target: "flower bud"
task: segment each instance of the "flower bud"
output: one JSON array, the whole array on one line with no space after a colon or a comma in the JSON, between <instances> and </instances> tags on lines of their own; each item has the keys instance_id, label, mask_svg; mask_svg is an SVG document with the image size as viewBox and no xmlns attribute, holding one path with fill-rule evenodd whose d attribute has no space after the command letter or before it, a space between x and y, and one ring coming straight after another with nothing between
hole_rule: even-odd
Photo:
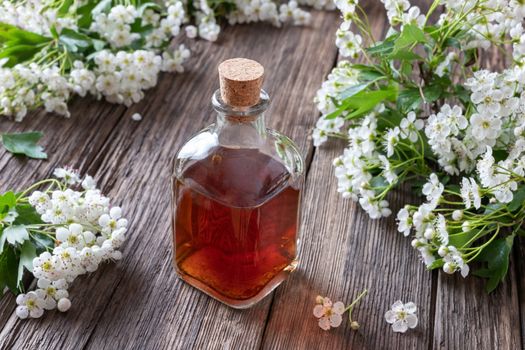
<instances>
[{"instance_id":1,"label":"flower bud","mask_svg":"<svg viewBox=\"0 0 525 350\"><path fill-rule=\"evenodd\" d=\"M463 215L463 211L461 210L454 210L452 214L452 219L456 221L458 221L462 219Z\"/></svg>"},{"instance_id":2,"label":"flower bud","mask_svg":"<svg viewBox=\"0 0 525 350\"><path fill-rule=\"evenodd\" d=\"M356 321L352 321L350 325L351 329L354 330L358 330L360 327L359 323Z\"/></svg>"}]
</instances>

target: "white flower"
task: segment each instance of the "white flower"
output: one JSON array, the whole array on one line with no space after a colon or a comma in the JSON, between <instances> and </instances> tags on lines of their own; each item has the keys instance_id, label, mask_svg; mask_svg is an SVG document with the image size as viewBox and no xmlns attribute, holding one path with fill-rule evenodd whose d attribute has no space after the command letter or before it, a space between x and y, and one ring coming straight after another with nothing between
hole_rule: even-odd
<instances>
[{"instance_id":1,"label":"white flower","mask_svg":"<svg viewBox=\"0 0 525 350\"><path fill-rule=\"evenodd\" d=\"M388 129L387 133L385 135L385 148L387 152L387 157L389 157L393 156L395 147L399 141L400 129L396 127L392 129Z\"/></svg>"},{"instance_id":2,"label":"white flower","mask_svg":"<svg viewBox=\"0 0 525 350\"><path fill-rule=\"evenodd\" d=\"M460 271L461 276L465 278L469 273L470 270L468 265L466 264L461 255L458 251L456 247L452 246L448 246L446 250L441 252L446 254L442 257L445 262L443 266L443 271L448 274L452 274L457 271Z\"/></svg>"},{"instance_id":3,"label":"white flower","mask_svg":"<svg viewBox=\"0 0 525 350\"><path fill-rule=\"evenodd\" d=\"M441 196L441 195L444 190L444 186L439 180L436 174L432 173L429 178L429 182L425 183L423 187L422 192L426 197L428 201L433 202L437 202Z\"/></svg>"},{"instance_id":4,"label":"white flower","mask_svg":"<svg viewBox=\"0 0 525 350\"><path fill-rule=\"evenodd\" d=\"M412 227L412 219L409 212L407 207L400 209L397 215L398 227L398 231L402 233L406 237L409 235Z\"/></svg>"},{"instance_id":5,"label":"white flower","mask_svg":"<svg viewBox=\"0 0 525 350\"><path fill-rule=\"evenodd\" d=\"M99 218L98 223L102 228L102 232L109 235L113 231L122 228L126 228L128 221L122 217L122 211L120 207L112 207L109 214L104 214Z\"/></svg>"},{"instance_id":6,"label":"white flower","mask_svg":"<svg viewBox=\"0 0 525 350\"><path fill-rule=\"evenodd\" d=\"M64 180L66 184L70 185L74 185L79 183L80 182L80 178L77 172L71 169L65 168L56 168L53 175L58 178Z\"/></svg>"},{"instance_id":7,"label":"white flower","mask_svg":"<svg viewBox=\"0 0 525 350\"><path fill-rule=\"evenodd\" d=\"M418 131L424 127L424 122L420 119L416 119L416 113L411 111L407 114L406 118L403 118L400 123L401 134L404 138L408 138L412 142L416 142L418 139Z\"/></svg>"},{"instance_id":8,"label":"white flower","mask_svg":"<svg viewBox=\"0 0 525 350\"><path fill-rule=\"evenodd\" d=\"M495 139L498 135L501 129L501 120L488 114L480 114L476 113L471 116L470 120L472 131L472 135L479 141L486 139Z\"/></svg>"},{"instance_id":9,"label":"white flower","mask_svg":"<svg viewBox=\"0 0 525 350\"><path fill-rule=\"evenodd\" d=\"M399 332L404 333L410 328L416 328L418 321L417 317L415 314L417 311L417 306L412 302L404 304L402 301L398 300L391 306L391 310L387 311L385 315L385 318L388 323L392 324L392 328L394 332Z\"/></svg>"},{"instance_id":10,"label":"white flower","mask_svg":"<svg viewBox=\"0 0 525 350\"><path fill-rule=\"evenodd\" d=\"M63 279L58 280L53 282L44 278L40 278L37 283L41 295L44 302L43 307L44 309L51 310L56 307L56 301L60 299L68 296L67 287L67 282Z\"/></svg>"},{"instance_id":11,"label":"white flower","mask_svg":"<svg viewBox=\"0 0 525 350\"><path fill-rule=\"evenodd\" d=\"M16 301L18 305L16 309L16 313L19 318L24 319L28 317L34 318L38 318L43 315L45 302L44 303L43 295L38 291L32 291L25 294L21 294L17 296Z\"/></svg>"},{"instance_id":12,"label":"white flower","mask_svg":"<svg viewBox=\"0 0 525 350\"><path fill-rule=\"evenodd\" d=\"M95 180L91 176L87 175L82 182L82 188L85 190L95 190L97 185Z\"/></svg>"}]
</instances>

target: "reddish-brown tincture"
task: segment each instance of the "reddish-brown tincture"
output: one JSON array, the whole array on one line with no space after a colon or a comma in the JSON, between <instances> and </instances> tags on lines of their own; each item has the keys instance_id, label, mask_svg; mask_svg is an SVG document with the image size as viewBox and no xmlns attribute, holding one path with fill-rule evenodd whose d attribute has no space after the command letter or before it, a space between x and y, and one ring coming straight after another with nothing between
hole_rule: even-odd
<instances>
[{"instance_id":1,"label":"reddish-brown tincture","mask_svg":"<svg viewBox=\"0 0 525 350\"><path fill-rule=\"evenodd\" d=\"M299 191L290 185L290 173L282 163L256 149L237 149L218 146L205 158L194 162L183 173L184 182L174 177L174 197L176 205L174 219L175 264L182 278L231 306L243 307L251 305L250 300L256 302L282 281L295 267L299 204Z\"/></svg>"}]
</instances>

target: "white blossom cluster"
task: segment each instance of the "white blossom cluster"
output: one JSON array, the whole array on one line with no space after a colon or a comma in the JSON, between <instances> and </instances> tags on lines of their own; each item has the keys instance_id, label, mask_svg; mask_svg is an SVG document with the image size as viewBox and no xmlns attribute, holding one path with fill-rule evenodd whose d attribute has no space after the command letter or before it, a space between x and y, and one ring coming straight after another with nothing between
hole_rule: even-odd
<instances>
[{"instance_id":1,"label":"white blossom cluster","mask_svg":"<svg viewBox=\"0 0 525 350\"><path fill-rule=\"evenodd\" d=\"M190 4L187 0L166 0L158 3L153 2L135 6L125 2L115 2L111 8L94 12L89 32L94 34L98 46L104 46L85 58L76 57L76 61L67 63L68 68L58 59L46 60L49 48L31 62L19 64L12 68L7 66L8 59L0 59L0 114L21 121L29 111L43 106L46 111L69 117L67 102L75 93L83 97L88 93L113 103L130 105L144 98L144 91L156 85L159 72L183 72L183 63L190 57L190 51L182 45L175 49L168 48L169 42L180 33L182 27L189 38L199 37L211 41L217 40L220 30L217 16L224 16L231 24L264 21L279 26L287 21L295 25L304 25L310 22L310 14L298 5L309 5L317 9L334 9L333 0L309 0L282 2L274 0L234 0L232 9L225 12L217 9L217 4L205 0L195 1ZM78 31L80 16L76 10L85 5L84 1L73 2L66 11L59 12L56 2L48 0L29 0L19 2L0 0L0 23L6 23L34 33L50 37L61 33L65 28ZM138 27L148 28L140 35Z\"/></svg>"},{"instance_id":2,"label":"white blossom cluster","mask_svg":"<svg viewBox=\"0 0 525 350\"><path fill-rule=\"evenodd\" d=\"M135 6L130 5L128 6L118 5L110 9L109 14L101 13L95 17L90 29L95 32L108 41L113 48L118 48L127 47L141 36L137 33L132 33L131 26L136 20L142 18ZM154 27L145 38L145 47L154 49L159 47L172 37L174 37L178 35L185 16L185 11L182 2L177 1L172 4L168 3L166 9L167 15L163 18L156 12L151 9L145 9L143 16L145 20L144 24Z\"/></svg>"},{"instance_id":3,"label":"white blossom cluster","mask_svg":"<svg viewBox=\"0 0 525 350\"><path fill-rule=\"evenodd\" d=\"M470 273L469 263L474 260L485 246L498 236L497 219L506 212L494 217L495 225L486 213L511 204L517 191L525 185L525 41L523 25L525 17L525 5L516 0L458 1L444 0L434 6L445 6L437 26L460 23L465 31L455 48L448 47L433 61L432 72L436 78L464 74L464 67L458 67L466 50L473 48L487 49L491 45L512 44L513 51L508 54L515 60L510 68L497 72L476 68L457 84L464 91L460 98L467 103L459 105L459 96L440 100L431 105L421 91L421 105L435 110L426 115L417 108L401 113L393 103L380 103L370 112L355 118L350 117L351 108L340 113L346 91L362 84L359 68L353 66L353 60L363 55L368 61L362 37L351 30L356 27L363 33L358 15L356 0L336 0L336 5L342 12L343 22L336 35L336 42L341 55L352 60L339 62L322 85L314 100L322 115L313 132L314 146L320 146L331 137L340 138L349 142L343 153L333 161L338 185L337 189L343 197L358 201L371 218L380 218L391 214L385 195L409 173L413 178L422 174L429 179L420 189L427 202L417 206L407 205L397 213L398 230L406 236L413 235L412 246L418 250L424 263L431 268L441 267L446 273L458 272L464 277ZM427 17L407 0L383 0L391 26L387 36L401 32L406 24L423 28ZM489 235L485 244L478 247L471 244L485 234ZM459 180L459 186L448 184L450 175ZM457 240L458 235L472 238L470 242ZM468 13L462 20L458 20L463 13Z\"/></svg>"},{"instance_id":4,"label":"white blossom cluster","mask_svg":"<svg viewBox=\"0 0 525 350\"><path fill-rule=\"evenodd\" d=\"M122 255L118 249L124 241L127 229L128 221L122 217L121 209L117 207L111 207L109 198L102 195L93 178L87 176L82 180L77 173L68 169L56 168L54 175L64 184L63 188L47 192L35 191L30 195L29 202L37 211L43 222L53 227L56 246L52 251L47 251L41 254L33 260L33 274L37 280L37 289L18 296L16 300L18 305L15 313L21 318L37 318L43 315L44 310L51 310L56 308L60 311L67 311L71 305L67 288L78 276L95 271L102 262L121 259ZM84 189L80 192L70 188L79 185Z\"/></svg>"},{"instance_id":5,"label":"white blossom cluster","mask_svg":"<svg viewBox=\"0 0 525 350\"><path fill-rule=\"evenodd\" d=\"M517 66L515 68L506 70L502 73L491 72L484 70L476 71L474 75L465 82L465 86L471 91L470 98L476 107L476 112L469 116L467 121L460 106L451 107L447 104L443 105L439 113L433 114L428 118L425 128L425 132L434 153L437 157L440 165L447 172L455 176L463 172L469 173L474 169L479 156L485 153L487 146L491 147L514 143L516 139L520 137L521 127L524 120L525 104L525 97L523 93L525 85L525 69Z\"/></svg>"},{"instance_id":6,"label":"white blossom cluster","mask_svg":"<svg viewBox=\"0 0 525 350\"><path fill-rule=\"evenodd\" d=\"M419 251L422 260L429 268L437 259L442 258L444 262L443 269L446 273L452 273L459 271L464 278L469 274L469 267L456 247L449 244L449 233L447 228L448 222L443 214L434 211L437 207L444 191L444 185L440 183L435 173L433 173L423 188L423 193L428 201L416 208L412 208L407 206L400 210L397 215L398 225L398 230L408 237L412 229L415 233L412 246ZM455 213L453 220L457 223L461 221L463 215Z\"/></svg>"},{"instance_id":7,"label":"white blossom cluster","mask_svg":"<svg viewBox=\"0 0 525 350\"><path fill-rule=\"evenodd\" d=\"M22 2L14 1L0 1L0 22L7 23L37 34L49 36L51 35L50 29L53 27L59 32L64 28L77 29L77 19L69 14L59 16L56 8L49 7L45 0L27 0Z\"/></svg>"}]
</instances>

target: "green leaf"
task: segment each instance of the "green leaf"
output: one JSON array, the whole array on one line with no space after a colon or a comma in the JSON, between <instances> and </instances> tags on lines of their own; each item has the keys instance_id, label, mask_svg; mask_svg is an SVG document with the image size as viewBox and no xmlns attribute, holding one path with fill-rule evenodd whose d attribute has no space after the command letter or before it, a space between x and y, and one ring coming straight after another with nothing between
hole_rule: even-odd
<instances>
[{"instance_id":1,"label":"green leaf","mask_svg":"<svg viewBox=\"0 0 525 350\"><path fill-rule=\"evenodd\" d=\"M25 241L29 239L29 233L25 226L23 225L15 225L4 228L3 233L5 235L7 242L11 244L11 245L15 245L16 243L23 244L24 242Z\"/></svg>"},{"instance_id":2,"label":"green leaf","mask_svg":"<svg viewBox=\"0 0 525 350\"><path fill-rule=\"evenodd\" d=\"M324 118L327 119L331 119L335 118L345 111L352 111L344 118L349 119L357 117L370 111L381 102L386 101L395 101L397 94L397 88L393 86L390 86L384 89L367 91L368 90L362 91L344 100L338 109Z\"/></svg>"},{"instance_id":3,"label":"green leaf","mask_svg":"<svg viewBox=\"0 0 525 350\"><path fill-rule=\"evenodd\" d=\"M479 261L486 262L487 268L480 269L473 273L474 275L486 278L488 279L485 288L488 293L492 292L504 278L508 270L509 263L509 259L514 238L514 235L513 235L503 238L495 240L485 247L476 260Z\"/></svg>"},{"instance_id":4,"label":"green leaf","mask_svg":"<svg viewBox=\"0 0 525 350\"><path fill-rule=\"evenodd\" d=\"M112 0L101 0L103 1L95 0L88 0L85 4L77 9L77 14L80 17L77 22L79 27L85 29L89 28L92 22L94 16L100 13L105 12L111 7Z\"/></svg>"},{"instance_id":5,"label":"green leaf","mask_svg":"<svg viewBox=\"0 0 525 350\"><path fill-rule=\"evenodd\" d=\"M413 110L418 109L422 101L421 96L419 89L415 88L412 88L401 91L398 96L397 103L398 108L402 113L406 113Z\"/></svg>"},{"instance_id":6,"label":"green leaf","mask_svg":"<svg viewBox=\"0 0 525 350\"><path fill-rule=\"evenodd\" d=\"M386 78L381 72L378 67L379 66L375 66L360 64L355 64L351 66L351 68L359 71L359 75L358 77L359 81L365 82L370 81L377 81L381 79Z\"/></svg>"},{"instance_id":7,"label":"green leaf","mask_svg":"<svg viewBox=\"0 0 525 350\"><path fill-rule=\"evenodd\" d=\"M43 152L43 147L36 144L43 135L41 132L28 132L24 133L2 134L2 142L5 148L10 152L14 154L23 155L31 158L40 159L47 159L47 154Z\"/></svg>"},{"instance_id":8,"label":"green leaf","mask_svg":"<svg viewBox=\"0 0 525 350\"><path fill-rule=\"evenodd\" d=\"M465 232L461 232L449 235L449 245L451 245L460 248L466 247L465 245L475 236L479 233L475 230L470 230L472 231Z\"/></svg>"},{"instance_id":9,"label":"green leaf","mask_svg":"<svg viewBox=\"0 0 525 350\"><path fill-rule=\"evenodd\" d=\"M0 292L6 287L10 289L13 294L18 294L17 285L17 276L18 260L16 256L15 252L13 248L8 245L4 250L0 251Z\"/></svg>"},{"instance_id":10,"label":"green leaf","mask_svg":"<svg viewBox=\"0 0 525 350\"><path fill-rule=\"evenodd\" d=\"M34 232L31 235L31 239L34 243L37 250L40 253L53 248L55 247L55 241L51 238L50 237L40 233Z\"/></svg>"},{"instance_id":11,"label":"green leaf","mask_svg":"<svg viewBox=\"0 0 525 350\"><path fill-rule=\"evenodd\" d=\"M29 225L42 224L41 216L39 215L34 207L29 204L18 204L15 208L18 214L18 216L15 220L13 224L18 225Z\"/></svg>"},{"instance_id":12,"label":"green leaf","mask_svg":"<svg viewBox=\"0 0 525 350\"><path fill-rule=\"evenodd\" d=\"M461 85L460 86L459 84L454 86L454 93L457 98L465 105L469 104L470 102L470 92L465 88Z\"/></svg>"},{"instance_id":13,"label":"green leaf","mask_svg":"<svg viewBox=\"0 0 525 350\"><path fill-rule=\"evenodd\" d=\"M418 26L414 25L405 25L402 31L399 36L395 41L394 51L397 51L417 43L423 43L427 42L425 34Z\"/></svg>"},{"instance_id":14,"label":"green leaf","mask_svg":"<svg viewBox=\"0 0 525 350\"><path fill-rule=\"evenodd\" d=\"M15 194L11 191L9 191L0 196L0 213L3 213L8 211L16 205L16 198Z\"/></svg>"},{"instance_id":15,"label":"green leaf","mask_svg":"<svg viewBox=\"0 0 525 350\"><path fill-rule=\"evenodd\" d=\"M370 84L370 82L364 82L366 83L362 83L355 85L353 85L346 89L341 92L338 99L342 100L346 99L362 91L367 88Z\"/></svg>"},{"instance_id":16,"label":"green leaf","mask_svg":"<svg viewBox=\"0 0 525 350\"><path fill-rule=\"evenodd\" d=\"M428 266L427 267L428 270L432 270L434 269L441 268L444 264L444 263L443 259L436 259Z\"/></svg>"},{"instance_id":17,"label":"green leaf","mask_svg":"<svg viewBox=\"0 0 525 350\"><path fill-rule=\"evenodd\" d=\"M397 38L398 38L400 34L398 33L394 33L383 41L384 42L377 42L375 45L368 48L365 50L370 54L378 57L390 54L393 51L395 42Z\"/></svg>"},{"instance_id":18,"label":"green leaf","mask_svg":"<svg viewBox=\"0 0 525 350\"><path fill-rule=\"evenodd\" d=\"M60 43L61 43L71 52L78 52L79 48L84 49L91 45L91 38L88 36L67 28L64 28L60 34L59 39Z\"/></svg>"},{"instance_id":19,"label":"green leaf","mask_svg":"<svg viewBox=\"0 0 525 350\"><path fill-rule=\"evenodd\" d=\"M411 51L403 49L399 50L396 50L391 53L388 57L389 59L398 60L404 60L408 61L415 60L420 60L424 59L420 56Z\"/></svg>"},{"instance_id":20,"label":"green leaf","mask_svg":"<svg viewBox=\"0 0 525 350\"><path fill-rule=\"evenodd\" d=\"M20 249L20 257L18 266L17 283L19 290L23 287L21 283L23 278L24 268L31 272L33 268L33 259L37 256L36 249L33 243L29 240L24 242L24 243Z\"/></svg>"},{"instance_id":21,"label":"green leaf","mask_svg":"<svg viewBox=\"0 0 525 350\"><path fill-rule=\"evenodd\" d=\"M521 208L525 200L525 186L521 186L513 195L513 199L508 205L508 210L512 212L516 211L516 210Z\"/></svg>"},{"instance_id":22,"label":"green leaf","mask_svg":"<svg viewBox=\"0 0 525 350\"><path fill-rule=\"evenodd\" d=\"M73 3L74 0L64 0L61 6L58 8L57 13L62 16L68 13L70 8Z\"/></svg>"},{"instance_id":23,"label":"green leaf","mask_svg":"<svg viewBox=\"0 0 525 350\"><path fill-rule=\"evenodd\" d=\"M370 180L370 184L373 188L377 190L381 190L389 186L389 184L383 176L375 176Z\"/></svg>"},{"instance_id":24,"label":"green leaf","mask_svg":"<svg viewBox=\"0 0 525 350\"><path fill-rule=\"evenodd\" d=\"M5 67L11 68L20 63L22 63L31 59L40 51L40 47L30 44L14 44L5 46L0 49L0 59L6 58L8 59L4 66Z\"/></svg>"},{"instance_id":25,"label":"green leaf","mask_svg":"<svg viewBox=\"0 0 525 350\"><path fill-rule=\"evenodd\" d=\"M0 21L0 44L8 42L14 44L40 44L45 43L51 41L51 39L47 37L31 32L21 29L13 25L7 24Z\"/></svg>"}]
</instances>

